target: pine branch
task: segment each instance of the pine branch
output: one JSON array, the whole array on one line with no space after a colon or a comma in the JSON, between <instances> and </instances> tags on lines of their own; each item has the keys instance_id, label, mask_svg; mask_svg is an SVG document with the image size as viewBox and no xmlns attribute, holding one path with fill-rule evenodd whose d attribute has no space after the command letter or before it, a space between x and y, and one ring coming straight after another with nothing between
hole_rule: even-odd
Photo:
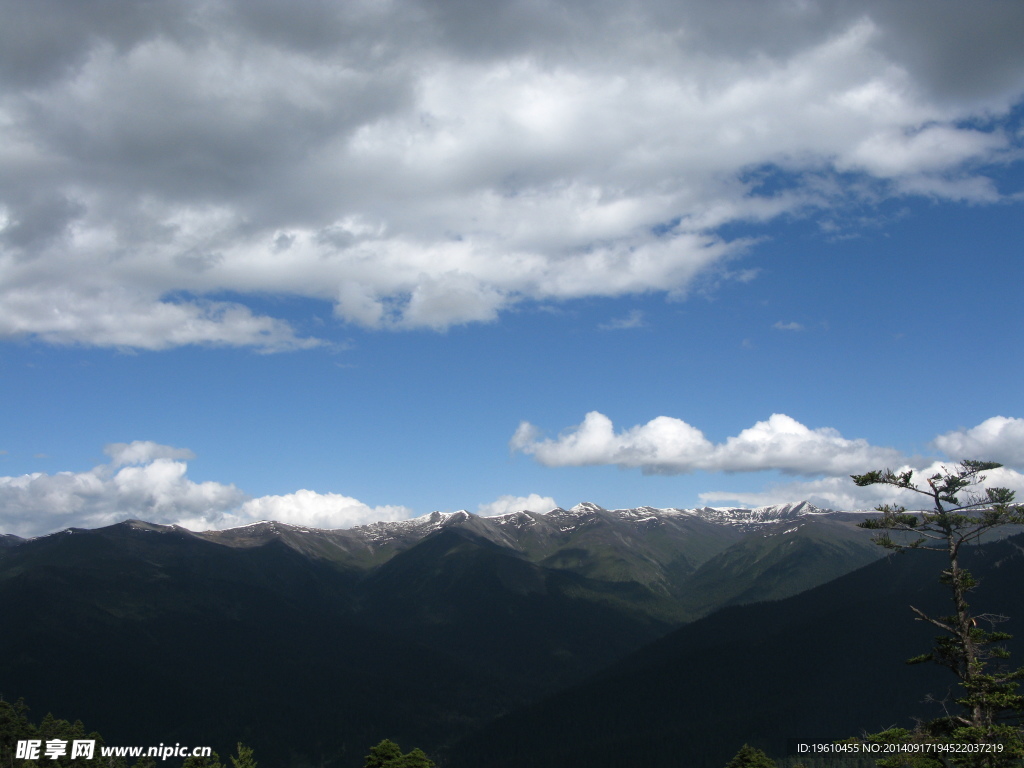
<instances>
[{"instance_id":1,"label":"pine branch","mask_svg":"<svg viewBox=\"0 0 1024 768\"><path fill-rule=\"evenodd\" d=\"M922 611L913 606L909 606L911 610L918 615L918 620L924 621L930 623L939 628L951 634L956 635L956 630L950 625L933 618L929 616Z\"/></svg>"}]
</instances>

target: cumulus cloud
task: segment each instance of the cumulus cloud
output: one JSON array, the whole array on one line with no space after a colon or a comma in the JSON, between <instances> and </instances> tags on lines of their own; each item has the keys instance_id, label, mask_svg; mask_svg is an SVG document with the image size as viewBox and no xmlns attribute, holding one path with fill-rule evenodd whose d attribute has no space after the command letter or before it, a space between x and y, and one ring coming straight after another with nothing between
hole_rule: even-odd
<instances>
[{"instance_id":1,"label":"cumulus cloud","mask_svg":"<svg viewBox=\"0 0 1024 768\"><path fill-rule=\"evenodd\" d=\"M53 285L51 278L44 278L33 286L0 288L3 304L0 314L0 337L30 336L55 344L77 344L157 350L186 345L225 346L251 346L263 351L274 352L318 346L323 342L310 338L299 338L287 323L270 317L254 315L249 308L237 303L202 300L169 301L121 286L89 286L87 280L77 286Z\"/></svg>"},{"instance_id":2,"label":"cumulus cloud","mask_svg":"<svg viewBox=\"0 0 1024 768\"><path fill-rule=\"evenodd\" d=\"M1024 419L995 416L972 428L952 431L938 437L933 441L933 446L951 458L959 460L964 458L997 461L1013 467L1024 468Z\"/></svg>"},{"instance_id":3,"label":"cumulus cloud","mask_svg":"<svg viewBox=\"0 0 1024 768\"><path fill-rule=\"evenodd\" d=\"M1016 156L1022 138L1006 126L1024 88L1024 7L1017 3L846 2L780 3L680 3L649 0L581 5L575 0L476 4L299 1L288 6L238 0L184 0L175 4L63 4L56 13L50 3L0 3L0 337L157 350L187 344L249 346L271 352L317 345L286 320L259 313L245 303L251 295L282 294L331 303L339 320L374 328L432 328L491 321L515 303L654 292L682 298L695 278L714 271L727 276L726 261L752 244L722 235L721 226L837 207L866 191L870 199L909 194L983 202L999 197L987 170Z\"/></svg>"},{"instance_id":4,"label":"cumulus cloud","mask_svg":"<svg viewBox=\"0 0 1024 768\"><path fill-rule=\"evenodd\" d=\"M492 517L526 510L541 513L545 513L559 506L553 498L532 493L527 496L504 495L492 502L480 504L475 514L485 517Z\"/></svg>"},{"instance_id":5,"label":"cumulus cloud","mask_svg":"<svg viewBox=\"0 0 1024 768\"><path fill-rule=\"evenodd\" d=\"M4 532L22 536L40 535L68 527L94 528L134 518L165 524L204 521L211 527L219 527L226 514L246 500L247 496L235 486L211 482L196 483L187 477L185 462L162 457L143 459L140 454L143 449L136 449L131 465L121 466L118 462L133 451L130 447L112 451L116 462L83 472L36 473L14 477L0 477L0 527ZM175 449L150 443L150 447L172 454Z\"/></svg>"},{"instance_id":6,"label":"cumulus cloud","mask_svg":"<svg viewBox=\"0 0 1024 768\"><path fill-rule=\"evenodd\" d=\"M857 487L849 477L826 477L813 480L775 484L761 491L749 492L712 491L699 494L702 503L711 505L724 504L739 504L750 507L807 500L818 506L840 510L870 510L883 503L899 503L910 509L930 509L927 498L916 493L881 485ZM1005 487L1015 491L1019 497L1024 496L1024 475L1010 468L1001 468L984 473L986 479L982 487ZM933 474L943 471L944 465L939 461L921 466L912 466L908 464L893 467L894 471L914 470L914 481L919 483Z\"/></svg>"},{"instance_id":7,"label":"cumulus cloud","mask_svg":"<svg viewBox=\"0 0 1024 768\"><path fill-rule=\"evenodd\" d=\"M105 446L104 451L111 459L111 467L118 467L133 464L146 464L158 459L195 459L194 455L190 450L161 445L151 441L134 441L130 443L116 443Z\"/></svg>"},{"instance_id":8,"label":"cumulus cloud","mask_svg":"<svg viewBox=\"0 0 1024 768\"><path fill-rule=\"evenodd\" d=\"M918 482L965 458L998 461L1007 466L985 472L985 487L1008 487L1024 498L1024 476L1017 470L1024 465L1024 419L997 416L985 420L973 428L952 431L939 436L932 442L932 446L946 455L951 461L926 460L910 463L904 460L867 462L849 471L855 475L874 468L890 467L896 471L914 470ZM710 504L725 502L755 506L806 499L817 505L841 509L872 509L878 504L896 501L910 508L919 508L923 497L908 491L900 491L887 486L856 487L847 476L833 476L810 480L776 484L762 491L748 492L713 491L700 494L701 501Z\"/></svg>"},{"instance_id":9,"label":"cumulus cloud","mask_svg":"<svg viewBox=\"0 0 1024 768\"><path fill-rule=\"evenodd\" d=\"M640 467L645 473L678 474L699 470L733 472L776 470L791 474L843 474L878 465L892 464L904 460L897 450L873 446L863 439L848 439L832 428L811 429L783 414L775 414L719 444L711 443L699 429L677 418L660 416L647 423L616 432L612 421L604 414L594 411L587 414L582 423L564 432L556 439L544 438L538 427L522 421L511 440L512 449L532 456L545 466L615 465L626 468Z\"/></svg>"},{"instance_id":10,"label":"cumulus cloud","mask_svg":"<svg viewBox=\"0 0 1024 768\"><path fill-rule=\"evenodd\" d=\"M320 493L303 489L290 494L265 496L249 500L242 504L234 516L240 524L258 520L272 520L298 525L327 529L348 528L377 521L391 521L411 518L411 510L401 506L383 506L371 507L354 498L334 493Z\"/></svg>"},{"instance_id":11,"label":"cumulus cloud","mask_svg":"<svg viewBox=\"0 0 1024 768\"><path fill-rule=\"evenodd\" d=\"M186 459L194 458L193 452L147 441L107 445L105 451L112 461L83 472L36 473L14 477L0 477L0 531L25 537L41 535L68 527L96 528L134 518L162 524L176 524L194 530L222 529L267 519L320 528L347 528L379 520L396 520L411 517L412 511L402 506L369 506L353 498L337 494L300 490L292 494L252 498L233 485L209 481L198 483L188 478Z\"/></svg>"}]
</instances>

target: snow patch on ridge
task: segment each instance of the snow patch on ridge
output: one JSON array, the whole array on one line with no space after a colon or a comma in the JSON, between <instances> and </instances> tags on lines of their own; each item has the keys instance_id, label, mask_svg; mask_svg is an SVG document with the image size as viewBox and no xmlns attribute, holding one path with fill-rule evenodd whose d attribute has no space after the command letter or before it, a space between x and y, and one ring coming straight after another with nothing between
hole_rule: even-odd
<instances>
[{"instance_id":1,"label":"snow patch on ridge","mask_svg":"<svg viewBox=\"0 0 1024 768\"><path fill-rule=\"evenodd\" d=\"M608 510L593 502L582 502L567 510L557 507L545 513L524 510L491 517L480 517L465 510L450 512L435 511L415 518L399 521L381 521L346 529L359 538L375 542L407 536L423 536L448 526L465 524L477 520L498 525L522 528L536 525L540 519L549 518L564 532L587 524L592 517L611 517L636 525L656 523L661 520L681 517L698 518L713 524L748 528L764 526L784 521L794 521L808 516L834 514L833 510L819 508L805 501L752 508L726 507L704 507L691 509L643 507ZM280 535L281 531L299 531L311 533L328 533L323 530L286 524L274 521L259 521L220 532L257 532Z\"/></svg>"},{"instance_id":2,"label":"snow patch on ridge","mask_svg":"<svg viewBox=\"0 0 1024 768\"><path fill-rule=\"evenodd\" d=\"M760 507L752 509L742 508L725 508L705 507L694 511L697 515L706 520L724 525L750 527L770 524L786 520L795 520L806 516L835 514L833 510L823 509L815 506L806 501L794 503L779 504Z\"/></svg>"}]
</instances>

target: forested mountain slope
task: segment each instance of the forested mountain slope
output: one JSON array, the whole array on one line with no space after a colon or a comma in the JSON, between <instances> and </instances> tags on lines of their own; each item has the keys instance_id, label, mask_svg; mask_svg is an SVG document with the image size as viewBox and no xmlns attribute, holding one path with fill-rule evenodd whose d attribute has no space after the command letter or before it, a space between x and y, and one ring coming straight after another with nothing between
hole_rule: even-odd
<instances>
[{"instance_id":1,"label":"forested mountain slope","mask_svg":"<svg viewBox=\"0 0 1024 768\"><path fill-rule=\"evenodd\" d=\"M937 583L942 558L928 553L903 553L879 561L786 600L727 608L672 632L587 681L499 720L455 748L451 768L477 765L550 767L583 764L593 768L670 767L719 768L746 742L779 756L785 753L787 739L833 740L897 725L912 727L912 717L930 718L941 715L941 703L923 701L930 694L939 701L952 697L955 681L949 671L932 664L908 666L904 660L930 650L935 629L913 618L910 604L939 616L948 613L948 592ZM980 612L988 611L1013 617L1002 627L1018 636L1010 645L1019 666L1024 660L1024 538L1017 536L967 551L964 562L981 582L972 605Z\"/></svg>"}]
</instances>

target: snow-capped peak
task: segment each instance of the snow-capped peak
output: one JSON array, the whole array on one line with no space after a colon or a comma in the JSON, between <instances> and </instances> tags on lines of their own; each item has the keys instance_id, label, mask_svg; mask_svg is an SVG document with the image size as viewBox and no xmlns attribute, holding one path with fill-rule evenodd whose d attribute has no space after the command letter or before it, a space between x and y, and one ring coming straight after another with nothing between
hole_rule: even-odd
<instances>
[{"instance_id":1,"label":"snow-capped peak","mask_svg":"<svg viewBox=\"0 0 1024 768\"><path fill-rule=\"evenodd\" d=\"M576 514L588 514L600 511L604 511L604 508L592 502L581 502L569 509L568 512Z\"/></svg>"},{"instance_id":2,"label":"snow-capped peak","mask_svg":"<svg viewBox=\"0 0 1024 768\"><path fill-rule=\"evenodd\" d=\"M832 514L832 510L821 509L805 501L764 506L753 509L741 508L704 507L693 511L699 516L708 521L728 525L752 526L769 524L783 520L791 520L810 515Z\"/></svg>"}]
</instances>

